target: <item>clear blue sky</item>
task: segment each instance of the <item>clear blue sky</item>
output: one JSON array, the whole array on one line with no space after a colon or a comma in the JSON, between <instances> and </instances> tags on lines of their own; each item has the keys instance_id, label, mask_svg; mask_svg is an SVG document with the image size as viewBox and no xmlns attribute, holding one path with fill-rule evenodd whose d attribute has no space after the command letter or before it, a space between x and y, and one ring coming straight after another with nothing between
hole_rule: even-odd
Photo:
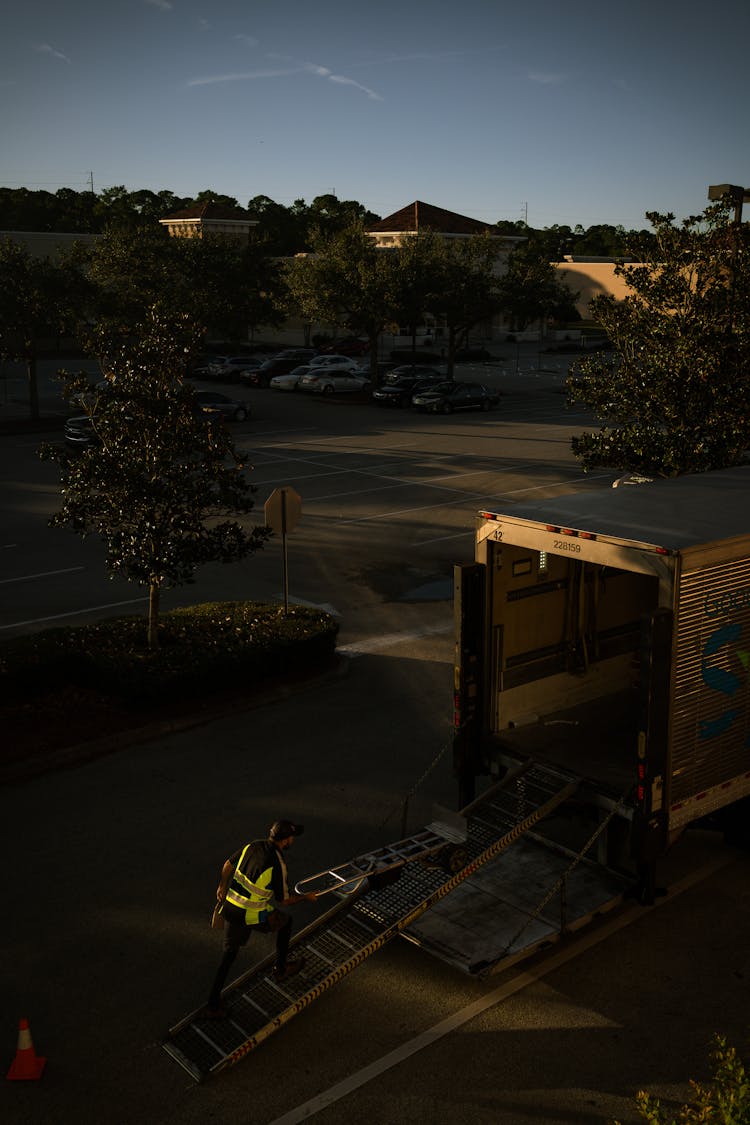
<instances>
[{"instance_id":1,"label":"clear blue sky","mask_svg":"<svg viewBox=\"0 0 750 1125\"><path fill-rule=\"evenodd\" d=\"M679 217L703 211L708 184L730 182L750 187L750 135L747 86L750 10L747 0L700 5L694 0L513 0L379 0L19 0L5 11L0 56L0 185L84 190L91 172L96 191L115 184L192 195L205 188L235 196L242 205L259 193L285 204L331 192L341 199L356 199L383 217L417 198L488 222L528 217L529 225L612 223L641 228L646 210L674 211Z\"/></svg>"}]
</instances>

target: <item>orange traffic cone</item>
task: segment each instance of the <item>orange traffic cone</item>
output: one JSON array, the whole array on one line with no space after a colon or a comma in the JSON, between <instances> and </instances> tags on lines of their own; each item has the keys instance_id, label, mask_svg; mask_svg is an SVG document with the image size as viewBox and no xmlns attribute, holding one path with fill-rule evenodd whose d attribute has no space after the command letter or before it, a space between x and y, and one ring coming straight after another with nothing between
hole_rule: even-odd
<instances>
[{"instance_id":1,"label":"orange traffic cone","mask_svg":"<svg viewBox=\"0 0 750 1125\"><path fill-rule=\"evenodd\" d=\"M19 1024L18 1042L16 1055L6 1076L10 1080L36 1080L40 1078L46 1062L45 1058L36 1055L31 1036L27 1018L21 1018Z\"/></svg>"}]
</instances>

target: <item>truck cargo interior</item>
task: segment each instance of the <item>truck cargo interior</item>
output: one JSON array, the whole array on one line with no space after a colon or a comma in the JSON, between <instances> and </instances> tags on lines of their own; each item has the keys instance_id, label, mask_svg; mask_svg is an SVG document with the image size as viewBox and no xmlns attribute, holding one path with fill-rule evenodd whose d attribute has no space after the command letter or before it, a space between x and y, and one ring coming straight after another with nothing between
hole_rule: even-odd
<instances>
[{"instance_id":1,"label":"truck cargo interior","mask_svg":"<svg viewBox=\"0 0 750 1125\"><path fill-rule=\"evenodd\" d=\"M493 623L491 684L498 685L491 702L492 733L500 752L557 764L619 796L634 779L639 703L643 620L658 607L659 583L655 575L636 573L505 543L492 545L488 561L493 570L491 619ZM536 604L530 613L530 599Z\"/></svg>"}]
</instances>

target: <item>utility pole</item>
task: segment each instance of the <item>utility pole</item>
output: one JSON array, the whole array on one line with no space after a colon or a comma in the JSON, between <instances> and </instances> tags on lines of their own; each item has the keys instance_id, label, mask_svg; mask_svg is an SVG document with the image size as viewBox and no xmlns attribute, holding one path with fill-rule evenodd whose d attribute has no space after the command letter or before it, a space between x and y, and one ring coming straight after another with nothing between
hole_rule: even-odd
<instances>
[{"instance_id":1,"label":"utility pole","mask_svg":"<svg viewBox=\"0 0 750 1125\"><path fill-rule=\"evenodd\" d=\"M93 171L90 171L89 175L89 179L90 191L92 195L95 194L94 189L94 184Z\"/></svg>"}]
</instances>

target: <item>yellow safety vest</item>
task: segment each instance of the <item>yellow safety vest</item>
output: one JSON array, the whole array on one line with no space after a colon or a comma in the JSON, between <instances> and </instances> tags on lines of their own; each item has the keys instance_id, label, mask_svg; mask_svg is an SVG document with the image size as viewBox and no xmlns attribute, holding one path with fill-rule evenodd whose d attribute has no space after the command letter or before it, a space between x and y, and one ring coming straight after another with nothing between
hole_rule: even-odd
<instances>
[{"instance_id":1,"label":"yellow safety vest","mask_svg":"<svg viewBox=\"0 0 750 1125\"><path fill-rule=\"evenodd\" d=\"M273 891L269 886L273 873L273 865L265 869L254 883L242 869L248 849L253 846L249 843L243 850L228 889L226 897L226 902L245 910L245 921L248 926L258 924L261 919L261 915L269 911L274 898Z\"/></svg>"}]
</instances>

